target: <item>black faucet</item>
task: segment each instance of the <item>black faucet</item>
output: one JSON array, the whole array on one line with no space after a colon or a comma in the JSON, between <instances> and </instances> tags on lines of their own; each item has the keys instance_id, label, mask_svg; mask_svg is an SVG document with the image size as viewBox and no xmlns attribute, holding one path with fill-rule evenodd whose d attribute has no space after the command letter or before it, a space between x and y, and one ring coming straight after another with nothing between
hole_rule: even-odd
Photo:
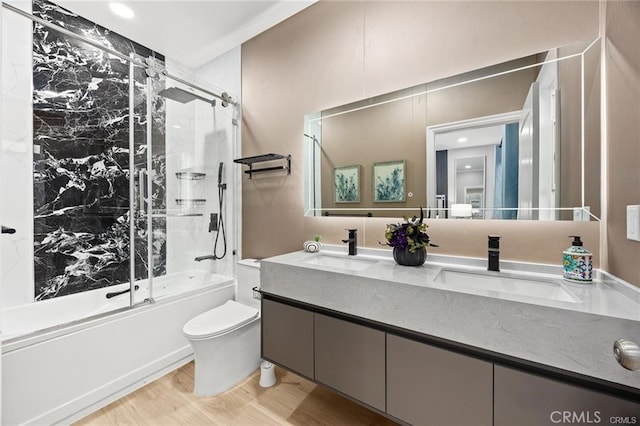
<instances>
[{"instance_id":1,"label":"black faucet","mask_svg":"<svg viewBox=\"0 0 640 426\"><path fill-rule=\"evenodd\" d=\"M493 271L500 272L499 265L499 246L500 236L492 235L488 235L488 270Z\"/></svg>"},{"instance_id":2,"label":"black faucet","mask_svg":"<svg viewBox=\"0 0 640 426\"><path fill-rule=\"evenodd\" d=\"M357 255L357 229L346 229L348 232L348 238L341 241L344 243L348 243L348 254L351 255Z\"/></svg>"}]
</instances>

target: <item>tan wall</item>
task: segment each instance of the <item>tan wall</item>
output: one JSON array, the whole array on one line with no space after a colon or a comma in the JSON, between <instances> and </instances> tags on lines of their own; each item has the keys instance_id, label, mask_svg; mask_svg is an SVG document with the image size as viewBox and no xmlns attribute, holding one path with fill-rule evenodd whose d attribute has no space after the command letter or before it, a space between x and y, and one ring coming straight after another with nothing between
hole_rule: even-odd
<instances>
[{"instance_id":1,"label":"tan wall","mask_svg":"<svg viewBox=\"0 0 640 426\"><path fill-rule=\"evenodd\" d=\"M352 226L360 229L360 244L374 247L383 237L384 219L303 218L302 188L303 114L308 113L472 70L580 40L594 39L598 34L598 3L590 1L400 2L346 2L322 1L244 44L242 50L243 155L277 152L294 156L292 176L273 174L256 175L252 180L245 179L243 185L243 257L264 257L300 249L302 241L319 232L327 243L338 243L346 234L343 229ZM487 233L503 234L502 258L559 264L562 249L569 245L568 235L575 233L584 234L585 244L596 253L599 244L597 223L434 220L429 222L432 239L443 246L433 252L485 257Z\"/></svg>"},{"instance_id":2,"label":"tan wall","mask_svg":"<svg viewBox=\"0 0 640 426\"><path fill-rule=\"evenodd\" d=\"M614 274L633 284L640 286L640 242L626 240L626 205L640 205L640 52L638 45L640 14L640 2L620 2L614 1L607 4L606 36L607 48L607 95L608 114L607 118L608 134L608 174L606 187L608 191L608 219L607 223L608 243L608 270Z\"/></svg>"}]
</instances>

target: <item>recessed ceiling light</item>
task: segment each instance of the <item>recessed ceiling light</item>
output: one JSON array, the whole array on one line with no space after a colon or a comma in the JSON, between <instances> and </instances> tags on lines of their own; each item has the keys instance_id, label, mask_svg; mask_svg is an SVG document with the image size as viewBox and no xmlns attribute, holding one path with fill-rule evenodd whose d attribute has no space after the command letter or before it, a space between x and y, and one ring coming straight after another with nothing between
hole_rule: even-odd
<instances>
[{"instance_id":1,"label":"recessed ceiling light","mask_svg":"<svg viewBox=\"0 0 640 426\"><path fill-rule=\"evenodd\" d=\"M108 4L110 8L113 13L123 18L130 19L132 19L135 15L132 9L125 5L121 3L116 2L112 2Z\"/></svg>"},{"instance_id":2,"label":"recessed ceiling light","mask_svg":"<svg viewBox=\"0 0 640 426\"><path fill-rule=\"evenodd\" d=\"M457 142L462 143L467 141L467 138L465 137L461 137L457 139Z\"/></svg>"}]
</instances>

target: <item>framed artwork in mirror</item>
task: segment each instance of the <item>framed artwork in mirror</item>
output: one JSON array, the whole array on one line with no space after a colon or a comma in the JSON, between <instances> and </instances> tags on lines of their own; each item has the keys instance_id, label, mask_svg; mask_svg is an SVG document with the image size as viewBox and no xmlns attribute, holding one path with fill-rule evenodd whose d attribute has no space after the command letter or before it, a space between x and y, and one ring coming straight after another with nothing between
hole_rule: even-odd
<instances>
[{"instance_id":1,"label":"framed artwork in mirror","mask_svg":"<svg viewBox=\"0 0 640 426\"><path fill-rule=\"evenodd\" d=\"M405 182L406 178L405 165L405 160L394 161L375 163L373 165L373 196L374 202L406 202L406 195Z\"/></svg>"},{"instance_id":2,"label":"framed artwork in mirror","mask_svg":"<svg viewBox=\"0 0 640 426\"><path fill-rule=\"evenodd\" d=\"M334 199L335 203L358 203L361 201L360 190L360 165L352 165L350 166L339 167L334 169Z\"/></svg>"}]
</instances>

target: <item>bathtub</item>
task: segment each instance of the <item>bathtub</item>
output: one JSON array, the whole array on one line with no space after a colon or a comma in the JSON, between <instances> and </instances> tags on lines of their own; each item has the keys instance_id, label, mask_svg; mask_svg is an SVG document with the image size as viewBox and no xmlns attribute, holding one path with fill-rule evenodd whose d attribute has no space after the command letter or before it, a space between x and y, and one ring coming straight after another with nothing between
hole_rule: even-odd
<instances>
[{"instance_id":1,"label":"bathtub","mask_svg":"<svg viewBox=\"0 0 640 426\"><path fill-rule=\"evenodd\" d=\"M145 280L138 283L140 289L134 293L136 306L129 307L130 297L127 293L108 299L105 293L127 289L129 284L111 287L2 310L2 424L67 424L73 422L192 360L194 356L189 343L182 335L182 327L191 318L198 314L234 298L235 280L231 277L197 271L159 277L153 279L153 303L143 302L148 296L148 284Z\"/></svg>"}]
</instances>

